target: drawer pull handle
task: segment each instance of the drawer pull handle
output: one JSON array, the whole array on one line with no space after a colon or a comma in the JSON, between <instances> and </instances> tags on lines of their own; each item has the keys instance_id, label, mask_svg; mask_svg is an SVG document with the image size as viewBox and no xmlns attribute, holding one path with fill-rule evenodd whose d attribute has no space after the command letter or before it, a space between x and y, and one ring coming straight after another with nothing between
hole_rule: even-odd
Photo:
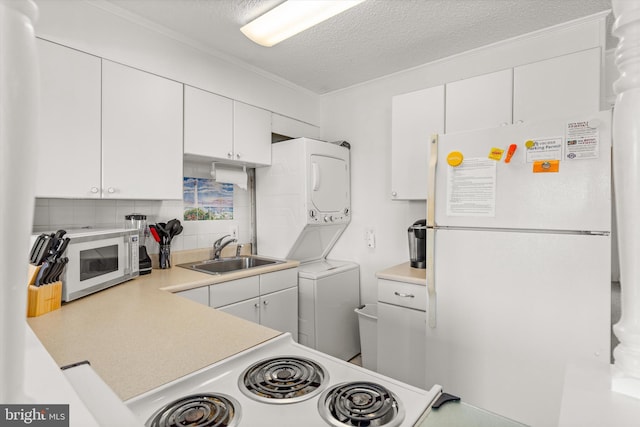
<instances>
[{"instance_id":1,"label":"drawer pull handle","mask_svg":"<svg viewBox=\"0 0 640 427\"><path fill-rule=\"evenodd\" d=\"M415 298L415 295L411 294L400 293L396 291L393 293L397 296L405 298Z\"/></svg>"}]
</instances>

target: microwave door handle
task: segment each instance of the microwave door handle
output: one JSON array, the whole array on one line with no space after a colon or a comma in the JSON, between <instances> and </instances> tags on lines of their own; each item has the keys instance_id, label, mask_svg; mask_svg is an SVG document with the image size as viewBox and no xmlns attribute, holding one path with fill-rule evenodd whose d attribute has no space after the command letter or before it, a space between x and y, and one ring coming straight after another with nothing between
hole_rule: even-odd
<instances>
[{"instance_id":1,"label":"microwave door handle","mask_svg":"<svg viewBox=\"0 0 640 427\"><path fill-rule=\"evenodd\" d=\"M124 239L124 252L125 250L124 259L126 262L124 268L124 274L126 275L130 274L131 257L130 250L130 242L126 241L129 239L126 236Z\"/></svg>"}]
</instances>

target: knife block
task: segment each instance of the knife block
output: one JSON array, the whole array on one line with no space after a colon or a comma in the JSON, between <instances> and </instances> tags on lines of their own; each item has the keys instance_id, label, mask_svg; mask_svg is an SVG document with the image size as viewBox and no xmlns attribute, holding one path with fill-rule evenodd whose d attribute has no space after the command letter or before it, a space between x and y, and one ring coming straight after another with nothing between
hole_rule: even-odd
<instances>
[{"instance_id":1,"label":"knife block","mask_svg":"<svg viewBox=\"0 0 640 427\"><path fill-rule=\"evenodd\" d=\"M30 264L29 267L28 298L27 303L27 317L36 317L55 310L61 307L62 282L60 281L40 286L34 286L35 281L41 266L34 266Z\"/></svg>"}]
</instances>

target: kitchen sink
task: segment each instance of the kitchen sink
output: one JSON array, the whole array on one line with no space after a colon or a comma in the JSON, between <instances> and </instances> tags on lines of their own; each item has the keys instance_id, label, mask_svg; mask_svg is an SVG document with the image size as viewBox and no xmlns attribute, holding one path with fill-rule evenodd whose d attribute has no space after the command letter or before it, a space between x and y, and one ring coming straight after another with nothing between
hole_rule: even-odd
<instances>
[{"instance_id":1,"label":"kitchen sink","mask_svg":"<svg viewBox=\"0 0 640 427\"><path fill-rule=\"evenodd\" d=\"M238 257L222 258L215 260L208 260L192 263L188 263L177 265L180 267L211 274L222 274L264 266L284 263L284 261L258 257L254 256L240 256Z\"/></svg>"}]
</instances>

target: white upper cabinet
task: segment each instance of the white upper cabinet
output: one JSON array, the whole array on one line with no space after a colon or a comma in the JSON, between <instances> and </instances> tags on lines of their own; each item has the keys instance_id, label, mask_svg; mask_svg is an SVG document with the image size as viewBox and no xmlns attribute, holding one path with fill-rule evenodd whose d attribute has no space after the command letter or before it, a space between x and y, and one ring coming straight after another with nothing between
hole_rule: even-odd
<instances>
[{"instance_id":1,"label":"white upper cabinet","mask_svg":"<svg viewBox=\"0 0 640 427\"><path fill-rule=\"evenodd\" d=\"M507 125L512 123L512 104L513 70L508 69L446 84L446 133L450 133L469 130L495 127Z\"/></svg>"},{"instance_id":2,"label":"white upper cabinet","mask_svg":"<svg viewBox=\"0 0 640 427\"><path fill-rule=\"evenodd\" d=\"M233 155L233 100L189 86L184 86L185 113L184 120L184 153L199 156L218 158L226 158Z\"/></svg>"},{"instance_id":3,"label":"white upper cabinet","mask_svg":"<svg viewBox=\"0 0 640 427\"><path fill-rule=\"evenodd\" d=\"M271 161L271 112L236 101L196 88L185 86L185 129L184 154L188 156L203 157L228 163L243 164L254 166L269 165Z\"/></svg>"},{"instance_id":4,"label":"white upper cabinet","mask_svg":"<svg viewBox=\"0 0 640 427\"><path fill-rule=\"evenodd\" d=\"M307 137L308 138L316 139L320 138L320 128L316 126L293 119L273 112L271 117L272 133L285 136L291 138Z\"/></svg>"},{"instance_id":5,"label":"white upper cabinet","mask_svg":"<svg viewBox=\"0 0 640 427\"><path fill-rule=\"evenodd\" d=\"M445 110L444 85L392 97L392 103L391 192L392 199L402 200L417 199L426 199L427 194L427 165L429 161L429 142L432 134L444 132Z\"/></svg>"},{"instance_id":6,"label":"white upper cabinet","mask_svg":"<svg viewBox=\"0 0 640 427\"><path fill-rule=\"evenodd\" d=\"M84 198L101 196L101 130L101 59L97 57L42 40L37 40L37 48L40 66L40 89L38 141L34 171L36 176L36 197Z\"/></svg>"},{"instance_id":7,"label":"white upper cabinet","mask_svg":"<svg viewBox=\"0 0 640 427\"><path fill-rule=\"evenodd\" d=\"M183 84L112 62L103 59L102 132L103 196L121 199L182 199L182 166L183 146L182 142L183 122Z\"/></svg>"},{"instance_id":8,"label":"white upper cabinet","mask_svg":"<svg viewBox=\"0 0 640 427\"><path fill-rule=\"evenodd\" d=\"M589 114L600 110L601 60L601 52L599 47L517 67L514 70L514 95L513 118L514 123L527 122L578 114Z\"/></svg>"},{"instance_id":9,"label":"white upper cabinet","mask_svg":"<svg viewBox=\"0 0 640 427\"><path fill-rule=\"evenodd\" d=\"M234 160L254 165L271 165L271 113L266 110L236 101L232 102L234 107L233 114L234 114L233 127L234 143L233 158Z\"/></svg>"}]
</instances>

